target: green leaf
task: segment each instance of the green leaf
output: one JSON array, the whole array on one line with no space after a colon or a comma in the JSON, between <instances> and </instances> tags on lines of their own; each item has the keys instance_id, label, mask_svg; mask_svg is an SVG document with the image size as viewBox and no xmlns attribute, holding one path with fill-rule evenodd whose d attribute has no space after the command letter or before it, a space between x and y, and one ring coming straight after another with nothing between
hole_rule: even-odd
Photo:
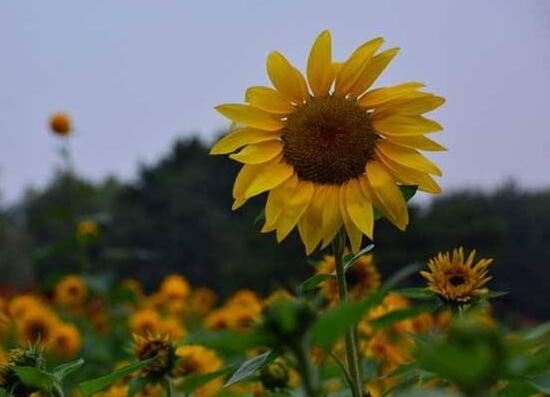
<instances>
[{"instance_id":1,"label":"green leaf","mask_svg":"<svg viewBox=\"0 0 550 397\"><path fill-rule=\"evenodd\" d=\"M262 209L259 214L255 217L254 221L254 225L256 225L265 220L265 209Z\"/></svg>"},{"instance_id":2,"label":"green leaf","mask_svg":"<svg viewBox=\"0 0 550 397\"><path fill-rule=\"evenodd\" d=\"M128 396L126 397L132 397L142 390L147 386L148 382L147 378L142 377L138 377L131 380L128 384L129 385L128 392Z\"/></svg>"},{"instance_id":3,"label":"green leaf","mask_svg":"<svg viewBox=\"0 0 550 397\"><path fill-rule=\"evenodd\" d=\"M547 371L543 373L529 379L528 382L535 388L540 392L547 394L550 394L550 371Z\"/></svg>"},{"instance_id":4,"label":"green leaf","mask_svg":"<svg viewBox=\"0 0 550 397\"><path fill-rule=\"evenodd\" d=\"M178 390L184 393L189 393L201 386L217 378L225 375L231 372L235 369L235 366L229 366L217 371L213 372L203 375L191 375L183 380L177 387Z\"/></svg>"},{"instance_id":5,"label":"green leaf","mask_svg":"<svg viewBox=\"0 0 550 397\"><path fill-rule=\"evenodd\" d=\"M314 344L326 350L343 335L349 328L357 323L363 316L367 312L376 305L380 304L386 295L388 291L380 290L372 294L368 297L361 301L347 301L327 310L319 315L312 328L312 336Z\"/></svg>"},{"instance_id":6,"label":"green leaf","mask_svg":"<svg viewBox=\"0 0 550 397\"><path fill-rule=\"evenodd\" d=\"M394 324L407 319L416 317L421 314L433 311L435 309L431 306L418 306L409 308L392 311L387 314L382 316L375 319L370 322L371 325L375 330L388 327Z\"/></svg>"},{"instance_id":7,"label":"green leaf","mask_svg":"<svg viewBox=\"0 0 550 397\"><path fill-rule=\"evenodd\" d=\"M305 281L298 286L297 292L298 296L304 296L317 288L319 284L328 279L335 277L330 274L316 274Z\"/></svg>"},{"instance_id":8,"label":"green leaf","mask_svg":"<svg viewBox=\"0 0 550 397\"><path fill-rule=\"evenodd\" d=\"M530 341L536 341L544 338L550 336L550 322L546 322L535 327L522 332L521 334L525 340Z\"/></svg>"},{"instance_id":9,"label":"green leaf","mask_svg":"<svg viewBox=\"0 0 550 397\"><path fill-rule=\"evenodd\" d=\"M27 386L37 388L43 391L50 392L52 391L56 382L56 377L52 374L34 367L16 366L12 368L16 374L22 383L23 383Z\"/></svg>"},{"instance_id":10,"label":"green leaf","mask_svg":"<svg viewBox=\"0 0 550 397\"><path fill-rule=\"evenodd\" d=\"M353 255L344 258L344 271L346 271L352 266L354 262L362 256L369 252L374 248L374 244L369 244L369 245L362 249L360 251Z\"/></svg>"},{"instance_id":11,"label":"green leaf","mask_svg":"<svg viewBox=\"0 0 550 397\"><path fill-rule=\"evenodd\" d=\"M149 359L135 362L117 370L108 375L91 380L80 383L78 387L81 393L85 397L87 397L106 389L120 379L140 369L154 361L157 357L153 357Z\"/></svg>"},{"instance_id":12,"label":"green leaf","mask_svg":"<svg viewBox=\"0 0 550 397\"><path fill-rule=\"evenodd\" d=\"M80 359L67 363L62 364L54 368L53 373L58 382L62 382L67 376L81 368L85 361L81 358Z\"/></svg>"},{"instance_id":13,"label":"green leaf","mask_svg":"<svg viewBox=\"0 0 550 397\"><path fill-rule=\"evenodd\" d=\"M408 390L403 391L395 393L395 397L459 397L460 395L450 391L443 389L430 389L422 388L422 389L415 387L414 389Z\"/></svg>"},{"instance_id":14,"label":"green leaf","mask_svg":"<svg viewBox=\"0 0 550 397\"><path fill-rule=\"evenodd\" d=\"M500 391L499 396L502 397L530 397L534 395L537 391L529 382L522 380L513 380L508 382L507 386L502 390Z\"/></svg>"},{"instance_id":15,"label":"green leaf","mask_svg":"<svg viewBox=\"0 0 550 397\"><path fill-rule=\"evenodd\" d=\"M413 198L417 191L417 186L413 185L400 185L399 187L404 198L406 202L410 201ZM383 214L376 208L374 208L374 221L378 220L383 217Z\"/></svg>"},{"instance_id":16,"label":"green leaf","mask_svg":"<svg viewBox=\"0 0 550 397\"><path fill-rule=\"evenodd\" d=\"M247 360L241 364L241 365L225 384L224 387L228 387L243 380L248 378L254 374L258 370L262 368L269 360L270 356L273 358L272 351L268 351L264 353Z\"/></svg>"},{"instance_id":17,"label":"green leaf","mask_svg":"<svg viewBox=\"0 0 550 397\"><path fill-rule=\"evenodd\" d=\"M203 332L188 336L185 340L185 344L197 344L217 350L221 350L241 352L254 347L271 345L273 342L272 337L269 335L260 331L244 332L240 332L228 330L219 330L221 331Z\"/></svg>"},{"instance_id":18,"label":"green leaf","mask_svg":"<svg viewBox=\"0 0 550 397\"><path fill-rule=\"evenodd\" d=\"M3 388L0 388L0 397L10 397L9 393Z\"/></svg>"},{"instance_id":19,"label":"green leaf","mask_svg":"<svg viewBox=\"0 0 550 397\"><path fill-rule=\"evenodd\" d=\"M492 299L508 295L509 293L510 292L502 291L489 291L485 294L482 294L481 297L487 299Z\"/></svg>"},{"instance_id":20,"label":"green leaf","mask_svg":"<svg viewBox=\"0 0 550 397\"><path fill-rule=\"evenodd\" d=\"M399 295L410 299L423 300L429 300L434 298L435 294L427 288L421 287L415 287L411 288L404 288L392 291Z\"/></svg>"}]
</instances>

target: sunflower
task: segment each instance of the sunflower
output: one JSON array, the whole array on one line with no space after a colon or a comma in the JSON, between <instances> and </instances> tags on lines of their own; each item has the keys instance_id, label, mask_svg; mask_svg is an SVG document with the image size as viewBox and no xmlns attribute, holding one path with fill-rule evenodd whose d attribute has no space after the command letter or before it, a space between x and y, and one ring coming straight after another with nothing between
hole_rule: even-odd
<instances>
[{"instance_id":1,"label":"sunflower","mask_svg":"<svg viewBox=\"0 0 550 397\"><path fill-rule=\"evenodd\" d=\"M138 360L145 360L156 357L154 361L142 368L141 371L143 376L150 376L158 378L171 374L175 367L176 361L177 361L175 353L176 349L169 336L167 335L149 335L145 337L136 335L134 337L134 351L135 355Z\"/></svg>"},{"instance_id":2,"label":"sunflower","mask_svg":"<svg viewBox=\"0 0 550 397\"><path fill-rule=\"evenodd\" d=\"M160 292L161 296L165 298L169 302L176 301L180 301L188 297L191 291L191 288L186 278L182 276L177 274L173 274L166 277L162 282L160 288Z\"/></svg>"},{"instance_id":3,"label":"sunflower","mask_svg":"<svg viewBox=\"0 0 550 397\"><path fill-rule=\"evenodd\" d=\"M374 222L373 205L402 231L409 222L407 204L397 184L412 184L429 193L438 193L442 190L430 175L441 175L440 169L418 151L441 151L446 149L423 135L443 130L438 123L421 115L443 105L444 98L420 91L424 84L412 82L371 90L372 84L399 51L398 47L375 54L384 41L381 37L362 44L343 64L332 61L331 34L324 30L312 46L307 65L307 80L280 52L272 52L267 59L267 72L274 88L259 86L249 88L245 95L246 104L222 104L215 109L241 127L219 140L211 150L211 154L226 154L244 165L236 178L233 190L233 209L239 208L251 197L268 191L263 232L276 231L277 241L282 241L296 225L309 255L319 244L325 248L344 225L354 253L360 248L363 233L372 239Z\"/></svg>"},{"instance_id":4,"label":"sunflower","mask_svg":"<svg viewBox=\"0 0 550 397\"><path fill-rule=\"evenodd\" d=\"M84 238L87 237L94 237L98 235L99 233L99 226L97 222L93 220L85 220L78 223L77 228L77 235Z\"/></svg>"},{"instance_id":5,"label":"sunflower","mask_svg":"<svg viewBox=\"0 0 550 397\"><path fill-rule=\"evenodd\" d=\"M488 267L493 261L493 259L482 258L475 264L476 250L471 251L467 258L465 258L464 249L461 247L452 252L440 253L428 262L429 271L421 271L421 274L428 282L429 289L439 296L444 300L452 302L467 302L486 291L484 286L492 278L488 275Z\"/></svg>"},{"instance_id":6,"label":"sunflower","mask_svg":"<svg viewBox=\"0 0 550 397\"><path fill-rule=\"evenodd\" d=\"M65 137L69 135L72 129L72 124L70 116L64 112L59 112L51 115L49 119L49 124L50 128L54 134L59 135L57 136Z\"/></svg>"},{"instance_id":7,"label":"sunflower","mask_svg":"<svg viewBox=\"0 0 550 397\"><path fill-rule=\"evenodd\" d=\"M70 324L61 324L55 328L53 335L50 342L50 345L53 351L59 355L65 357L73 357L80 348L81 344L81 338L79 330L74 325Z\"/></svg>"},{"instance_id":8,"label":"sunflower","mask_svg":"<svg viewBox=\"0 0 550 397\"><path fill-rule=\"evenodd\" d=\"M46 308L42 307L38 307L25 314L17 323L17 340L19 345L36 344L43 346L48 346L51 341L60 322L57 316Z\"/></svg>"},{"instance_id":9,"label":"sunflower","mask_svg":"<svg viewBox=\"0 0 550 397\"><path fill-rule=\"evenodd\" d=\"M208 288L201 287L201 288L194 289L191 295L189 304L192 312L200 315L204 315L209 312L212 308L216 300L216 296L215 292Z\"/></svg>"},{"instance_id":10,"label":"sunflower","mask_svg":"<svg viewBox=\"0 0 550 397\"><path fill-rule=\"evenodd\" d=\"M36 308L40 308L43 304L39 299L32 295L28 294L22 294L24 295L19 295L10 300L7 309L8 314L14 319L19 319L25 315L28 312Z\"/></svg>"},{"instance_id":11,"label":"sunflower","mask_svg":"<svg viewBox=\"0 0 550 397\"><path fill-rule=\"evenodd\" d=\"M76 275L67 275L60 280L56 286L54 291L56 303L62 306L72 307L79 306L85 302L88 296L88 289L83 279Z\"/></svg>"},{"instance_id":12,"label":"sunflower","mask_svg":"<svg viewBox=\"0 0 550 397\"><path fill-rule=\"evenodd\" d=\"M154 334L161 331L163 324L163 320L159 313L151 309L142 309L137 311L131 316L129 320L131 330L135 335L145 336L149 334Z\"/></svg>"},{"instance_id":13,"label":"sunflower","mask_svg":"<svg viewBox=\"0 0 550 397\"><path fill-rule=\"evenodd\" d=\"M176 350L176 354L179 359L176 372L178 376L197 375L203 375L220 370L223 364L221 360L215 351L198 345L185 345L180 347ZM196 389L193 393L198 397L207 397L214 396L222 386L222 382L220 378L216 378Z\"/></svg>"},{"instance_id":14,"label":"sunflower","mask_svg":"<svg viewBox=\"0 0 550 397\"><path fill-rule=\"evenodd\" d=\"M345 274L350 298L357 299L364 297L375 290L380 286L381 276L374 263L374 259L372 254L368 254L362 256L355 261ZM321 290L324 296L333 304L339 301L338 285L336 279L333 277L321 283ZM335 261L334 256L326 255L321 262L317 269L317 274L332 274L335 270Z\"/></svg>"}]
</instances>

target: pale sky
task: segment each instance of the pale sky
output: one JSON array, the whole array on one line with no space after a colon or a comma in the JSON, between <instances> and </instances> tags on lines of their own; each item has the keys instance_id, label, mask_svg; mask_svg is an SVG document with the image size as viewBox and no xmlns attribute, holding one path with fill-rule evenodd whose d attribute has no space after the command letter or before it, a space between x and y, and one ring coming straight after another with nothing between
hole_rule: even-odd
<instances>
[{"instance_id":1,"label":"pale sky","mask_svg":"<svg viewBox=\"0 0 550 397\"><path fill-rule=\"evenodd\" d=\"M235 0L227 1L151 0L2 0L0 4L0 111L0 189L3 203L12 202L30 185L44 186L59 163L56 152L57 140L47 132L48 114L62 109L73 115L76 131L72 144L77 171L97 181L110 173L126 179L134 177L139 163L151 163L165 153L176 138L196 133L208 140L228 123L212 109L217 103L241 101L247 86L267 83L265 56L274 49L284 52L300 69L304 67L311 44L319 32L328 28L333 32L334 55L341 61L358 45L374 36L386 37L387 47L398 46L403 49L376 85L394 84L411 80L426 82L427 89L448 98L447 104L432 115L447 128L434 137L449 148L449 152L430 156L443 168L442 187L449 189L465 186L493 187L512 177L525 187L550 187L550 0L421 1Z\"/></svg>"}]
</instances>

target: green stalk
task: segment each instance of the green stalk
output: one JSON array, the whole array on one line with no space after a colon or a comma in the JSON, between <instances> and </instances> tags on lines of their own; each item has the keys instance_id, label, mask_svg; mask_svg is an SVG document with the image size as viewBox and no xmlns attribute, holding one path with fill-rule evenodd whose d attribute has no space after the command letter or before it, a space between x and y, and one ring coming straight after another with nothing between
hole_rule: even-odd
<instances>
[{"instance_id":1,"label":"green stalk","mask_svg":"<svg viewBox=\"0 0 550 397\"><path fill-rule=\"evenodd\" d=\"M351 394L355 397L361 397L363 388L362 385L357 347L357 343L355 331L353 327L347 330L345 337L346 355L349 374L353 382L354 387ZM345 248L346 234L342 229L333 241L332 246L333 252L335 259L337 281L340 301L344 303L347 299L347 286L343 259L345 252Z\"/></svg>"},{"instance_id":2,"label":"green stalk","mask_svg":"<svg viewBox=\"0 0 550 397\"><path fill-rule=\"evenodd\" d=\"M311 345L308 336L306 335L298 346L293 349L296 357L298 366L301 376L305 394L309 397L320 397L319 388L319 376L317 370L312 363L310 358L311 354Z\"/></svg>"}]
</instances>

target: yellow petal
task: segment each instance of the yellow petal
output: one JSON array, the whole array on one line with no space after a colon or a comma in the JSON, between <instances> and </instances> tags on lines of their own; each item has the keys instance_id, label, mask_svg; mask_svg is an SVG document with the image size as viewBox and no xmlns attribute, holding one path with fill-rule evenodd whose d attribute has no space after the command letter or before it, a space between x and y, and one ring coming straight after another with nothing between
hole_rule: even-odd
<instances>
[{"instance_id":1,"label":"yellow petal","mask_svg":"<svg viewBox=\"0 0 550 397\"><path fill-rule=\"evenodd\" d=\"M275 230L276 223L283 211L287 200L293 193L299 181L296 175L293 175L274 189L270 190L267 198L265 210L265 223L262 229L263 233Z\"/></svg>"},{"instance_id":2,"label":"yellow petal","mask_svg":"<svg viewBox=\"0 0 550 397\"><path fill-rule=\"evenodd\" d=\"M422 135L415 135L413 136L388 136L387 139L391 142L396 144L402 146L415 149L429 151L446 151L447 149L443 146L436 142Z\"/></svg>"},{"instance_id":3,"label":"yellow petal","mask_svg":"<svg viewBox=\"0 0 550 397\"><path fill-rule=\"evenodd\" d=\"M375 109L375 113L379 113L384 112L390 114L419 115L436 109L445 103L445 99L435 95L427 93L417 93L413 96L407 96L390 101L376 108Z\"/></svg>"},{"instance_id":4,"label":"yellow petal","mask_svg":"<svg viewBox=\"0 0 550 397\"><path fill-rule=\"evenodd\" d=\"M381 164L377 161L372 161L367 164L366 171L367 178L374 205L393 223L401 230L405 229L409 221L407 205L399 188L388 170Z\"/></svg>"},{"instance_id":5,"label":"yellow petal","mask_svg":"<svg viewBox=\"0 0 550 397\"><path fill-rule=\"evenodd\" d=\"M384 41L382 38L376 38L364 44L356 50L352 54L344 64L336 77L335 86L335 92L337 96L342 97L346 96L361 76L367 65L376 51L380 48Z\"/></svg>"},{"instance_id":6,"label":"yellow petal","mask_svg":"<svg viewBox=\"0 0 550 397\"><path fill-rule=\"evenodd\" d=\"M381 152L377 150L376 154L379 160L383 162L396 180L404 184L417 185L419 190L434 194L438 194L441 193L441 188L431 176L423 172L412 169L401 165L395 162L386 156Z\"/></svg>"},{"instance_id":7,"label":"yellow petal","mask_svg":"<svg viewBox=\"0 0 550 397\"><path fill-rule=\"evenodd\" d=\"M346 193L346 201L347 211L351 220L360 231L366 235L372 240L373 236L374 220L372 204L365 196L358 180L356 179L352 179L345 185Z\"/></svg>"},{"instance_id":8,"label":"yellow petal","mask_svg":"<svg viewBox=\"0 0 550 397\"><path fill-rule=\"evenodd\" d=\"M237 153L232 154L228 157L245 164L260 164L272 160L282 152L283 148L282 142L278 141L269 141L267 142L263 142L247 146Z\"/></svg>"},{"instance_id":9,"label":"yellow petal","mask_svg":"<svg viewBox=\"0 0 550 397\"><path fill-rule=\"evenodd\" d=\"M348 212L347 205L346 185L343 185L340 190L340 210L348 239L350 243L352 252L357 252L360 250L362 242L362 233L355 225L350 216Z\"/></svg>"},{"instance_id":10,"label":"yellow petal","mask_svg":"<svg viewBox=\"0 0 550 397\"><path fill-rule=\"evenodd\" d=\"M344 64L344 62L333 62L332 65L333 76L337 76L340 72Z\"/></svg>"},{"instance_id":11,"label":"yellow petal","mask_svg":"<svg viewBox=\"0 0 550 397\"><path fill-rule=\"evenodd\" d=\"M294 111L294 108L290 102L281 94L276 90L272 88L260 86L255 86L247 89L245 96L246 102L257 108L261 109L273 114L286 115Z\"/></svg>"},{"instance_id":12,"label":"yellow petal","mask_svg":"<svg viewBox=\"0 0 550 397\"><path fill-rule=\"evenodd\" d=\"M308 255L312 253L322 239L322 221L323 205L325 201L325 187L321 185L320 186L314 185L314 193L311 201L307 209L301 218L298 223L298 229L301 237L306 249L306 254Z\"/></svg>"},{"instance_id":13,"label":"yellow petal","mask_svg":"<svg viewBox=\"0 0 550 397\"><path fill-rule=\"evenodd\" d=\"M397 54L399 52L399 48L393 48L376 55L367 65L349 92L352 97L358 97L367 91Z\"/></svg>"},{"instance_id":14,"label":"yellow petal","mask_svg":"<svg viewBox=\"0 0 550 397\"><path fill-rule=\"evenodd\" d=\"M327 95L334 79L332 64L331 36L329 31L323 31L318 37L312 47L309 57L307 67L307 75L310 87L314 95L322 97Z\"/></svg>"},{"instance_id":15,"label":"yellow petal","mask_svg":"<svg viewBox=\"0 0 550 397\"><path fill-rule=\"evenodd\" d=\"M404 166L420 171L440 176L442 175L441 170L432 162L415 150L391 143L387 140L382 140L376 143L376 150L381 152L386 156L395 162Z\"/></svg>"},{"instance_id":16,"label":"yellow petal","mask_svg":"<svg viewBox=\"0 0 550 397\"><path fill-rule=\"evenodd\" d=\"M287 197L283 212L279 217L276 223L276 237L278 242L284 240L296 225L310 204L314 191L313 183L306 181L300 181L294 190L291 196Z\"/></svg>"},{"instance_id":17,"label":"yellow petal","mask_svg":"<svg viewBox=\"0 0 550 397\"><path fill-rule=\"evenodd\" d=\"M233 189L233 196L237 202L241 205L248 199L254 196L276 187L293 175L293 168L279 159L276 159L266 163L254 165L246 164L241 169L236 178Z\"/></svg>"},{"instance_id":18,"label":"yellow petal","mask_svg":"<svg viewBox=\"0 0 550 397\"><path fill-rule=\"evenodd\" d=\"M441 125L434 121L421 116L399 115L378 115L374 114L372 122L375 130L380 133L392 136L401 136L420 135L428 133L440 131L443 129Z\"/></svg>"},{"instance_id":19,"label":"yellow petal","mask_svg":"<svg viewBox=\"0 0 550 397\"><path fill-rule=\"evenodd\" d=\"M405 94L419 89L425 86L424 84L417 82L409 82L389 87L384 87L372 90L363 95L357 102L359 106L367 108L373 108L376 106L400 97Z\"/></svg>"},{"instance_id":20,"label":"yellow petal","mask_svg":"<svg viewBox=\"0 0 550 397\"><path fill-rule=\"evenodd\" d=\"M262 110L245 104L224 104L216 107L216 110L226 117L239 124L243 124L251 127L269 131L274 131L282 129L283 126L281 120Z\"/></svg>"},{"instance_id":21,"label":"yellow petal","mask_svg":"<svg viewBox=\"0 0 550 397\"><path fill-rule=\"evenodd\" d=\"M322 216L323 220L322 224L323 232L323 241L321 247L324 248L331 243L340 229L341 229L343 220L340 211L340 192L341 186L337 185L326 185L326 198Z\"/></svg>"},{"instance_id":22,"label":"yellow petal","mask_svg":"<svg viewBox=\"0 0 550 397\"><path fill-rule=\"evenodd\" d=\"M246 127L235 130L221 138L210 150L210 154L213 155L226 154L231 153L243 146L267 141L278 140L280 136L279 132L260 130Z\"/></svg>"},{"instance_id":23,"label":"yellow petal","mask_svg":"<svg viewBox=\"0 0 550 397\"><path fill-rule=\"evenodd\" d=\"M306 81L300 72L290 64L284 56L278 52L272 52L267 59L267 72L275 88L282 94L299 104L304 102L307 98L308 92Z\"/></svg>"}]
</instances>

